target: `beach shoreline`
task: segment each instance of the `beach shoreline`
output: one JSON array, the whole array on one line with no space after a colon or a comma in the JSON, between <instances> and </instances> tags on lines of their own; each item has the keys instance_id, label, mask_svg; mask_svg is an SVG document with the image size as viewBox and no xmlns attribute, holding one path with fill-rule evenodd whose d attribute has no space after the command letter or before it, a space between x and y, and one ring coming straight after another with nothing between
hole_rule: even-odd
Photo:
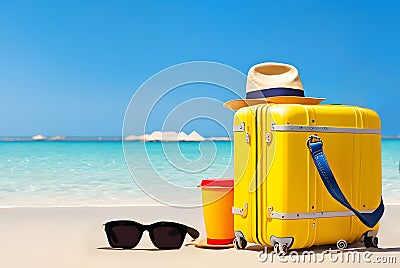
<instances>
[{"instance_id":1,"label":"beach shoreline","mask_svg":"<svg viewBox=\"0 0 400 268\"><path fill-rule=\"evenodd\" d=\"M146 224L163 220L180 222L198 229L200 233L200 240L205 237L205 229L203 219L202 208L177 208L165 206L92 207L83 207L0 208L0 226L2 241L0 250L2 257L2 266L7 267L112 267L138 265L149 267L228 267L239 267L239 265L254 266L268 265L268 262L260 262L258 256L262 253L263 247L253 245L244 250L238 251L234 249L213 250L196 248L187 236L183 247L178 250L164 251L156 249L151 243L147 233L144 234L139 244L135 249L127 250L111 249L108 244L102 226L107 221L119 219L130 219ZM380 242L380 249L371 250L374 256L394 256L398 263L400 259L400 230L395 223L400 219L400 205L386 205L386 210L382 220L379 234ZM355 263L332 263L328 259L323 264L332 265L339 265L351 267ZM319 254L328 247L312 247ZM301 267L309 266L309 263L296 263ZM366 251L358 245L355 251ZM385 267L394 267L399 264L386 264ZM286 264L275 261L273 265L282 265ZM334 249L334 244L329 246Z\"/></svg>"}]
</instances>

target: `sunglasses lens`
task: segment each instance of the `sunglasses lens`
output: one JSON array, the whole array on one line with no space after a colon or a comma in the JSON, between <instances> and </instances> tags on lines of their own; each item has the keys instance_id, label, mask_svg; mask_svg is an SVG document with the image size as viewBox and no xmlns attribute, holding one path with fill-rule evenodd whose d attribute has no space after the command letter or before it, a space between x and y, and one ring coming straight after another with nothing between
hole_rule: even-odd
<instances>
[{"instance_id":1,"label":"sunglasses lens","mask_svg":"<svg viewBox=\"0 0 400 268\"><path fill-rule=\"evenodd\" d=\"M162 226L164 227L156 227L153 231L154 244L159 248L162 249L176 249L180 248L183 242L183 238L181 234L180 230L174 227L166 227Z\"/></svg>"},{"instance_id":2,"label":"sunglasses lens","mask_svg":"<svg viewBox=\"0 0 400 268\"><path fill-rule=\"evenodd\" d=\"M131 248L135 247L138 243L140 239L141 235L139 229L134 226L114 226L110 231L110 243L112 247L123 248Z\"/></svg>"}]
</instances>

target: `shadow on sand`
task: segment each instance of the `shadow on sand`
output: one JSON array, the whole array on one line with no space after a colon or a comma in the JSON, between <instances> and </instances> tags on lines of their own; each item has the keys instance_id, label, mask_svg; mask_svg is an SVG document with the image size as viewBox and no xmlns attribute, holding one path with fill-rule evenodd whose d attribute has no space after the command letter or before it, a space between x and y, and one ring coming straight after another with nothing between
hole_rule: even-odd
<instances>
[{"instance_id":1,"label":"shadow on sand","mask_svg":"<svg viewBox=\"0 0 400 268\"><path fill-rule=\"evenodd\" d=\"M121 248L103 247L98 247L97 250L104 250L127 251L167 251L166 249L150 248L133 248L127 249ZM184 247L193 246L194 246L194 243L188 243L183 245ZM178 249L168 249L168 251L173 250L180 250Z\"/></svg>"},{"instance_id":2,"label":"shadow on sand","mask_svg":"<svg viewBox=\"0 0 400 268\"><path fill-rule=\"evenodd\" d=\"M161 249L155 248L135 248L127 249L119 248L103 247L99 247L96 249L100 250L104 250L117 251L166 251Z\"/></svg>"},{"instance_id":3,"label":"shadow on sand","mask_svg":"<svg viewBox=\"0 0 400 268\"><path fill-rule=\"evenodd\" d=\"M375 248L367 248L361 243L353 243L355 244L351 244L345 249L341 251L348 251L367 252L365 251L372 252L400 252L400 247ZM316 253L320 253L328 251L339 251L334 243L333 245L314 246L304 249L299 249L295 251L300 254L307 251L312 251ZM245 250L264 252L265 250L265 246L261 245L248 245ZM268 246L268 252L274 251L272 247Z\"/></svg>"}]
</instances>

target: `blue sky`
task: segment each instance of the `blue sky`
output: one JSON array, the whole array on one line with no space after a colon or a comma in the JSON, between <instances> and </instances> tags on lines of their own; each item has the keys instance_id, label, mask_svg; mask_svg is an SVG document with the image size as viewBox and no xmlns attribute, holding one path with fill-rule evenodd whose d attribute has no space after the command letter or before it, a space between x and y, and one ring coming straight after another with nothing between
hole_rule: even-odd
<instances>
[{"instance_id":1,"label":"blue sky","mask_svg":"<svg viewBox=\"0 0 400 268\"><path fill-rule=\"evenodd\" d=\"M381 115L384 135L400 135L399 115L400 87L398 81L400 70L400 29L398 19L400 8L398 1L180 1L173 2L135 1L39 1L0 1L0 136L30 136L35 134L77 136L120 136L125 110L136 89L152 75L172 65L197 60L219 62L233 67L244 73L254 64L266 61L276 61L294 64L298 67L307 96L327 97L327 103L340 103L365 106L374 109ZM214 123L199 120L184 126L186 132L197 129L203 136L224 135L223 128ZM229 92L210 87L201 94L225 101L233 98ZM193 98L193 93L199 91L193 86L187 86L188 90L181 90L178 95L182 101ZM233 112L226 111L221 117L223 124L230 128ZM162 121L155 119L148 126L148 131L160 129ZM219 112L220 108L211 105L204 110Z\"/></svg>"}]
</instances>

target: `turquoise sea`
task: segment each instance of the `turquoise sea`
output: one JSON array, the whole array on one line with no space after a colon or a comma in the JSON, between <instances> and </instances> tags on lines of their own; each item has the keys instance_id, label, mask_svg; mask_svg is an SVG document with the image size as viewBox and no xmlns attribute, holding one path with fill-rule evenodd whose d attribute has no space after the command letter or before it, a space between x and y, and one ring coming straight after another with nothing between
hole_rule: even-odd
<instances>
[{"instance_id":1,"label":"turquoise sea","mask_svg":"<svg viewBox=\"0 0 400 268\"><path fill-rule=\"evenodd\" d=\"M96 142L60 141L44 142L0 142L0 207L47 206L114 206L137 205L154 205L160 202L171 204L177 206L186 206L199 205L201 198L200 190L197 186L203 178L224 177L233 177L232 154L232 142L208 142L154 143L128 142L123 146L122 142ZM383 195L386 203L400 203L400 173L399 169L400 153L400 140L382 140L383 187Z\"/></svg>"}]
</instances>

